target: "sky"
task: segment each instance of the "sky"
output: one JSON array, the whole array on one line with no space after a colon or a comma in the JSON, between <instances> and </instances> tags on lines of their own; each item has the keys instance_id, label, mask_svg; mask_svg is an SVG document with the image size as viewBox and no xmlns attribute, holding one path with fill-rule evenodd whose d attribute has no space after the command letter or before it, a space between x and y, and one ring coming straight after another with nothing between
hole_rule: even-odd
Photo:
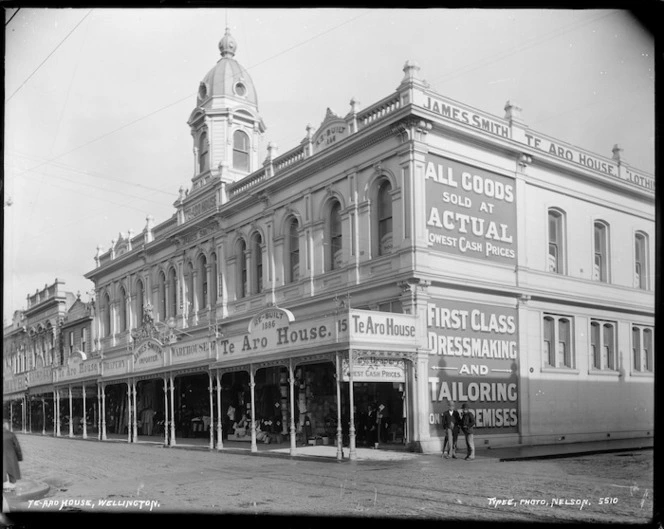
<instances>
[{"instance_id":1,"label":"sky","mask_svg":"<svg viewBox=\"0 0 664 529\"><path fill-rule=\"evenodd\" d=\"M267 127L264 144L277 143L281 154L297 146L305 136L307 123L319 127L327 108L344 117L354 96L364 108L393 93L401 81L406 60L418 62L421 74L439 94L502 118L507 99L521 106L524 122L533 130L610 158L613 145L620 144L624 161L643 172L654 173L654 39L629 12L620 10L350 9L38 9L6 9L4 172L4 285L3 314L6 321L15 310L27 308L26 296L58 279L65 282L64 289L88 298L95 285L82 276L93 269L97 245L106 251L119 232L142 232L148 213L158 224L172 217L180 186L190 187L194 169L193 142L187 120L195 106L198 84L219 59L218 43L227 25L237 42L236 60L248 70L256 87L260 112Z\"/></svg>"}]
</instances>

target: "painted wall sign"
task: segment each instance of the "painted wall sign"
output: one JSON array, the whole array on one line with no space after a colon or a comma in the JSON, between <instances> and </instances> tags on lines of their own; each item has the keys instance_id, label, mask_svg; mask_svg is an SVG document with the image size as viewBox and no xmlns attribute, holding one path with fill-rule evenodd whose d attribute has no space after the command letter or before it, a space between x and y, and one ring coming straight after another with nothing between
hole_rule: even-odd
<instances>
[{"instance_id":1,"label":"painted wall sign","mask_svg":"<svg viewBox=\"0 0 664 529\"><path fill-rule=\"evenodd\" d=\"M134 371L149 369L163 365L163 349L161 344L157 340L149 339L141 343L136 349L134 355Z\"/></svg>"},{"instance_id":2,"label":"painted wall sign","mask_svg":"<svg viewBox=\"0 0 664 529\"><path fill-rule=\"evenodd\" d=\"M27 389L27 377L24 375L20 375L15 378L7 378L3 379L3 393L6 394L14 393L24 391Z\"/></svg>"},{"instance_id":3,"label":"painted wall sign","mask_svg":"<svg viewBox=\"0 0 664 529\"><path fill-rule=\"evenodd\" d=\"M405 360L376 357L365 357L353 358L353 382L390 382L405 383ZM350 381L350 374L349 363L347 359L342 359L342 379L345 383Z\"/></svg>"},{"instance_id":4,"label":"painted wall sign","mask_svg":"<svg viewBox=\"0 0 664 529\"><path fill-rule=\"evenodd\" d=\"M425 159L423 170L425 179L427 244L435 250L492 261L514 264L516 260L517 245L516 226L515 183L513 179L430 154Z\"/></svg>"},{"instance_id":5,"label":"painted wall sign","mask_svg":"<svg viewBox=\"0 0 664 529\"><path fill-rule=\"evenodd\" d=\"M214 196L205 199L184 209L184 215L185 221L188 221L199 216L208 211L216 207L216 199Z\"/></svg>"},{"instance_id":6,"label":"painted wall sign","mask_svg":"<svg viewBox=\"0 0 664 529\"><path fill-rule=\"evenodd\" d=\"M210 358L212 351L214 351L214 341L205 340L188 343L181 345L171 345L171 364L181 363L194 361L202 359Z\"/></svg>"},{"instance_id":7,"label":"painted wall sign","mask_svg":"<svg viewBox=\"0 0 664 529\"><path fill-rule=\"evenodd\" d=\"M422 344L418 343L423 339L422 327L416 316L412 315L350 309L349 314L349 336L352 343L362 343L381 344L386 346L405 347L413 349Z\"/></svg>"},{"instance_id":8,"label":"painted wall sign","mask_svg":"<svg viewBox=\"0 0 664 529\"><path fill-rule=\"evenodd\" d=\"M102 373L104 377L109 376L119 375L126 374L129 368L129 356L122 357L110 359L105 359L102 363Z\"/></svg>"},{"instance_id":9,"label":"painted wall sign","mask_svg":"<svg viewBox=\"0 0 664 529\"><path fill-rule=\"evenodd\" d=\"M277 307L271 307L261 311L251 319L248 328L248 332L251 333L270 330L279 326L287 325L294 321L294 315L288 310Z\"/></svg>"},{"instance_id":10,"label":"painted wall sign","mask_svg":"<svg viewBox=\"0 0 664 529\"><path fill-rule=\"evenodd\" d=\"M81 360L76 357L74 357L69 360L68 365L55 370L54 377L54 381L60 382L82 378L98 376L100 373L100 359Z\"/></svg>"},{"instance_id":11,"label":"painted wall sign","mask_svg":"<svg viewBox=\"0 0 664 529\"><path fill-rule=\"evenodd\" d=\"M50 384L53 382L53 370L50 366L45 368L38 369L28 372L28 385L32 387L41 385Z\"/></svg>"},{"instance_id":12,"label":"painted wall sign","mask_svg":"<svg viewBox=\"0 0 664 529\"><path fill-rule=\"evenodd\" d=\"M348 318L346 314L338 316L334 315L312 320L293 322L284 322L278 325L263 328L259 325L252 326L253 332L220 340L218 344L219 350L219 359L253 355L268 352L278 352L322 345L348 340ZM268 319L264 321L274 321Z\"/></svg>"},{"instance_id":13,"label":"painted wall sign","mask_svg":"<svg viewBox=\"0 0 664 529\"><path fill-rule=\"evenodd\" d=\"M429 419L431 436L442 437L441 414L447 410L449 401L454 401L458 408L466 401L475 413L477 434L512 433L518 431L518 330L516 309L450 300L432 300L427 306L428 345L430 350L429 363L429 384L431 407Z\"/></svg>"}]
</instances>

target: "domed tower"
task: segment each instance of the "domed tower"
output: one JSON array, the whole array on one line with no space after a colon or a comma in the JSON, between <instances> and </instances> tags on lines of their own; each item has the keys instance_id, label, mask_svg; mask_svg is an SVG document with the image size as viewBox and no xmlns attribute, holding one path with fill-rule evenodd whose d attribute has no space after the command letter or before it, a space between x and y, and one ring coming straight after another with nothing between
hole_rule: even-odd
<instances>
[{"instance_id":1,"label":"domed tower","mask_svg":"<svg viewBox=\"0 0 664 529\"><path fill-rule=\"evenodd\" d=\"M265 130L265 126L259 114L256 91L250 75L234 58L237 44L227 27L225 34L219 43L221 58L200 83L197 98L197 104L188 121L194 142L194 188L208 181L209 177L221 174L221 164L225 165L222 176L223 180L229 183L236 181L259 168L258 155L258 144Z\"/></svg>"}]
</instances>

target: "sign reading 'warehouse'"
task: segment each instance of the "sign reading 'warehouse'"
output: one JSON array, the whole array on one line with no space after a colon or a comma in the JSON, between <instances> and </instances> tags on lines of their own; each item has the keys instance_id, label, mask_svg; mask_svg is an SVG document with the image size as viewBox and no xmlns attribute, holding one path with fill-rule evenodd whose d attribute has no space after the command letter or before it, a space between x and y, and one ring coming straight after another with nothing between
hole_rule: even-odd
<instances>
[{"instance_id":1,"label":"sign reading 'warehouse'","mask_svg":"<svg viewBox=\"0 0 664 529\"><path fill-rule=\"evenodd\" d=\"M449 401L455 402L459 406L466 401L475 414L478 433L510 433L518 431L518 385L517 381L518 341L517 314L516 309L450 300L435 300L427 304L428 347L430 351L429 364L429 386L431 401L430 426L432 436L442 437L441 416L448 408Z\"/></svg>"},{"instance_id":2,"label":"sign reading 'warehouse'","mask_svg":"<svg viewBox=\"0 0 664 529\"><path fill-rule=\"evenodd\" d=\"M505 263L514 263L516 259L516 213L514 180L434 155L428 155L425 160L424 171L427 213L427 242L431 248L445 252Z\"/></svg>"}]
</instances>

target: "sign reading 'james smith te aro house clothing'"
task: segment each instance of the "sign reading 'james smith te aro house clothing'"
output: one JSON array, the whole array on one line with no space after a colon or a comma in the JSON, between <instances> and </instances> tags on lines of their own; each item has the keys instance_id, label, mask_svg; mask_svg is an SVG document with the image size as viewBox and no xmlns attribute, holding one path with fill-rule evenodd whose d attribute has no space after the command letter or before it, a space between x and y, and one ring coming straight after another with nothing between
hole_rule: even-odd
<instances>
[{"instance_id":1,"label":"sign reading 'james smith te aro house clothing'","mask_svg":"<svg viewBox=\"0 0 664 529\"><path fill-rule=\"evenodd\" d=\"M427 243L433 250L492 261L515 264L517 248L516 226L515 183L513 179L430 154L425 157L423 173L425 179Z\"/></svg>"},{"instance_id":2,"label":"sign reading 'james smith te aro house clothing'","mask_svg":"<svg viewBox=\"0 0 664 529\"><path fill-rule=\"evenodd\" d=\"M441 427L442 415L448 410L448 401L454 401L459 408L466 401L475 413L477 433L486 434L513 433L518 431L518 332L516 309L484 304L447 300L431 300L427 305L428 347L430 351L429 362L429 386L431 403L430 418L430 432L433 437L442 437L444 433Z\"/></svg>"}]
</instances>

